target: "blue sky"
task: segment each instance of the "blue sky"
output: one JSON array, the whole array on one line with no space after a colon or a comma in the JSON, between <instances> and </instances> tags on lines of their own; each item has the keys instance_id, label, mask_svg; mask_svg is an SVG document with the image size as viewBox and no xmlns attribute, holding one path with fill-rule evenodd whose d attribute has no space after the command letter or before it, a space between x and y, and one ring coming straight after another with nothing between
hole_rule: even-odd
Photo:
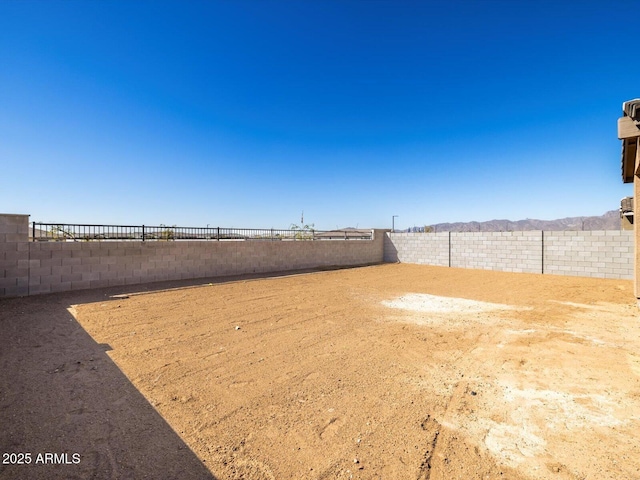
<instances>
[{"instance_id":1,"label":"blue sky","mask_svg":"<svg viewBox=\"0 0 640 480\"><path fill-rule=\"evenodd\" d=\"M119 1L0 1L0 212L29 214L34 221L52 222L286 228L303 217L320 229L350 226L389 228L394 214L397 228L445 222L597 215L618 208L620 198L632 194L632 186L622 184L616 125L623 101L640 97L640 66L634 20L640 10L639 1L381 1Z\"/></svg>"}]
</instances>

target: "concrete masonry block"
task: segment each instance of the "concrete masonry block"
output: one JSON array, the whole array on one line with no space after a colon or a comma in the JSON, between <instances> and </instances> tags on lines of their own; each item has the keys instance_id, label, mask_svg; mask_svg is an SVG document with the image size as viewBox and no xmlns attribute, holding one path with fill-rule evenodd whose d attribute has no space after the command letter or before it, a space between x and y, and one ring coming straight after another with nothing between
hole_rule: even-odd
<instances>
[{"instance_id":1,"label":"concrete masonry block","mask_svg":"<svg viewBox=\"0 0 640 480\"><path fill-rule=\"evenodd\" d=\"M0 250L0 261L8 263L15 262L20 261L18 260L29 259L28 255L24 252L20 252L16 250Z\"/></svg>"},{"instance_id":2,"label":"concrete masonry block","mask_svg":"<svg viewBox=\"0 0 640 480\"><path fill-rule=\"evenodd\" d=\"M56 250L59 250L65 252L69 252L69 256L72 256L74 251L77 250L81 250L82 248L82 243L72 242L55 242L61 247Z\"/></svg>"},{"instance_id":3,"label":"concrete masonry block","mask_svg":"<svg viewBox=\"0 0 640 480\"><path fill-rule=\"evenodd\" d=\"M126 251L124 247L118 247L116 243L112 246L108 246L103 249L103 254L110 257L114 257L120 259L124 258L126 255Z\"/></svg>"},{"instance_id":4,"label":"concrete masonry block","mask_svg":"<svg viewBox=\"0 0 640 480\"><path fill-rule=\"evenodd\" d=\"M632 280L633 278L633 274L631 273L622 273L624 272L616 273L612 271L603 274L604 279L605 278L616 279L625 279Z\"/></svg>"},{"instance_id":5,"label":"concrete masonry block","mask_svg":"<svg viewBox=\"0 0 640 480\"><path fill-rule=\"evenodd\" d=\"M124 278L124 284L127 285L136 285L142 283L144 283L142 279L139 277L132 276L128 276Z\"/></svg>"},{"instance_id":6,"label":"concrete masonry block","mask_svg":"<svg viewBox=\"0 0 640 480\"><path fill-rule=\"evenodd\" d=\"M46 259L36 260L30 260L30 262L38 262L38 266L47 267L61 266L62 264L62 259L58 258L54 259L50 258L44 258Z\"/></svg>"},{"instance_id":7,"label":"concrete masonry block","mask_svg":"<svg viewBox=\"0 0 640 480\"><path fill-rule=\"evenodd\" d=\"M132 275L139 278L144 280L145 279L149 277L153 276L153 273L150 273L151 271L147 269L136 269L138 270L133 270Z\"/></svg>"},{"instance_id":8,"label":"concrete masonry block","mask_svg":"<svg viewBox=\"0 0 640 480\"><path fill-rule=\"evenodd\" d=\"M18 225L18 228L16 232L14 232L21 236L22 236L23 240L21 241L25 242L29 242L29 233L31 230L29 229L29 225Z\"/></svg>"},{"instance_id":9,"label":"concrete masonry block","mask_svg":"<svg viewBox=\"0 0 640 480\"><path fill-rule=\"evenodd\" d=\"M81 265L96 265L100 264L101 258L102 257L96 256L90 256L86 257L81 257Z\"/></svg>"},{"instance_id":10,"label":"concrete masonry block","mask_svg":"<svg viewBox=\"0 0 640 480\"><path fill-rule=\"evenodd\" d=\"M100 263L98 263L94 265L89 265L89 271L93 273L96 272L100 273L109 271L109 265L105 265ZM83 267L86 265L82 265Z\"/></svg>"},{"instance_id":11,"label":"concrete masonry block","mask_svg":"<svg viewBox=\"0 0 640 480\"><path fill-rule=\"evenodd\" d=\"M18 286L18 277L0 277L0 288L5 288ZM19 277L22 278L27 278L28 281L28 277Z\"/></svg>"},{"instance_id":12,"label":"concrete masonry block","mask_svg":"<svg viewBox=\"0 0 640 480\"><path fill-rule=\"evenodd\" d=\"M50 252L55 250L57 251L62 250L63 245L67 244L63 242L29 242L28 245L30 251L37 250L41 250Z\"/></svg>"},{"instance_id":13,"label":"concrete masonry block","mask_svg":"<svg viewBox=\"0 0 640 480\"><path fill-rule=\"evenodd\" d=\"M79 258L85 257L89 257L91 256L91 252L90 250L82 249L82 244L79 244L77 248L71 250L71 257L81 257Z\"/></svg>"},{"instance_id":14,"label":"concrete masonry block","mask_svg":"<svg viewBox=\"0 0 640 480\"><path fill-rule=\"evenodd\" d=\"M52 267L30 267L29 274L30 277L36 276L51 275L52 271Z\"/></svg>"},{"instance_id":15,"label":"concrete masonry block","mask_svg":"<svg viewBox=\"0 0 640 480\"><path fill-rule=\"evenodd\" d=\"M109 265L114 265L118 263L118 258L113 256L104 256L100 257L100 264Z\"/></svg>"},{"instance_id":16,"label":"concrete masonry block","mask_svg":"<svg viewBox=\"0 0 640 480\"><path fill-rule=\"evenodd\" d=\"M129 262L131 263L126 263L124 266L124 271L128 274L130 275L134 270L139 270L143 268L142 265L144 265L140 262Z\"/></svg>"},{"instance_id":17,"label":"concrete masonry block","mask_svg":"<svg viewBox=\"0 0 640 480\"><path fill-rule=\"evenodd\" d=\"M72 272L72 266L64 265L66 266L55 266L55 265L51 267L51 275L57 276L60 277L63 275L70 275Z\"/></svg>"},{"instance_id":18,"label":"concrete masonry block","mask_svg":"<svg viewBox=\"0 0 640 480\"><path fill-rule=\"evenodd\" d=\"M623 257L615 257L610 260L615 264L628 264L630 261L630 259Z\"/></svg>"},{"instance_id":19,"label":"concrete masonry block","mask_svg":"<svg viewBox=\"0 0 640 480\"><path fill-rule=\"evenodd\" d=\"M110 278L108 283L110 287L115 286L121 286L125 284L125 282L124 277L117 277L112 279L111 280Z\"/></svg>"},{"instance_id":20,"label":"concrete masonry block","mask_svg":"<svg viewBox=\"0 0 640 480\"><path fill-rule=\"evenodd\" d=\"M69 249L64 248L66 249L56 250L51 250L50 253L50 258L59 258L70 259L72 256L72 251Z\"/></svg>"},{"instance_id":21,"label":"concrete masonry block","mask_svg":"<svg viewBox=\"0 0 640 480\"><path fill-rule=\"evenodd\" d=\"M109 281L107 280L93 280L91 281L90 282L90 288L105 288L109 286Z\"/></svg>"},{"instance_id":22,"label":"concrete masonry block","mask_svg":"<svg viewBox=\"0 0 640 480\"><path fill-rule=\"evenodd\" d=\"M166 273L157 273L153 276L155 276L155 281L167 281L170 279L168 274Z\"/></svg>"},{"instance_id":23,"label":"concrete masonry block","mask_svg":"<svg viewBox=\"0 0 640 480\"><path fill-rule=\"evenodd\" d=\"M0 243L22 243L27 241L27 239L23 235L16 233L0 233Z\"/></svg>"},{"instance_id":24,"label":"concrete masonry block","mask_svg":"<svg viewBox=\"0 0 640 480\"><path fill-rule=\"evenodd\" d=\"M71 267L71 273L86 273L91 271L91 265L84 265L80 263L73 265L66 265L65 263L65 267Z\"/></svg>"},{"instance_id":25,"label":"concrete masonry block","mask_svg":"<svg viewBox=\"0 0 640 480\"><path fill-rule=\"evenodd\" d=\"M28 288L28 294L30 295L34 295L51 293L51 285L47 284L43 284L45 285L33 285Z\"/></svg>"},{"instance_id":26,"label":"concrete masonry block","mask_svg":"<svg viewBox=\"0 0 640 480\"><path fill-rule=\"evenodd\" d=\"M148 267L148 268L163 269L167 269L173 266L174 268L179 265L177 262L173 261L169 262L170 261L163 261L165 260L161 261L149 262Z\"/></svg>"},{"instance_id":27,"label":"concrete masonry block","mask_svg":"<svg viewBox=\"0 0 640 480\"><path fill-rule=\"evenodd\" d=\"M40 277L39 278L39 282L37 282L37 284L44 285L51 285L61 283L60 280L60 276L56 275L44 275Z\"/></svg>"},{"instance_id":28,"label":"concrete masonry block","mask_svg":"<svg viewBox=\"0 0 640 480\"><path fill-rule=\"evenodd\" d=\"M629 271L629 269L619 268L613 268L613 272L620 275L629 275L629 276L631 279L633 275Z\"/></svg>"},{"instance_id":29,"label":"concrete masonry block","mask_svg":"<svg viewBox=\"0 0 640 480\"><path fill-rule=\"evenodd\" d=\"M109 271L111 272L115 272L120 275L124 276L130 271L127 267L127 266L123 264L119 264L113 265L109 264Z\"/></svg>"},{"instance_id":30,"label":"concrete masonry block","mask_svg":"<svg viewBox=\"0 0 640 480\"><path fill-rule=\"evenodd\" d=\"M110 271L102 271L104 272L99 272L99 279L102 280L111 280L119 277L118 272Z\"/></svg>"},{"instance_id":31,"label":"concrete masonry block","mask_svg":"<svg viewBox=\"0 0 640 480\"><path fill-rule=\"evenodd\" d=\"M11 263L13 264L3 266L5 267L0 266L0 272L4 271L3 278L10 278L29 277L29 268L19 268L15 263Z\"/></svg>"},{"instance_id":32,"label":"concrete masonry block","mask_svg":"<svg viewBox=\"0 0 640 480\"><path fill-rule=\"evenodd\" d=\"M78 281L72 281L71 284L71 289L74 290L80 290L87 289L91 288L91 282L88 280L82 280Z\"/></svg>"},{"instance_id":33,"label":"concrete masonry block","mask_svg":"<svg viewBox=\"0 0 640 480\"><path fill-rule=\"evenodd\" d=\"M17 214L0 214L0 224L11 224L20 226L24 228L29 228L29 215Z\"/></svg>"},{"instance_id":34,"label":"concrete masonry block","mask_svg":"<svg viewBox=\"0 0 640 480\"><path fill-rule=\"evenodd\" d=\"M98 272L83 272L82 275L82 281L93 281L100 280L100 273Z\"/></svg>"},{"instance_id":35,"label":"concrete masonry block","mask_svg":"<svg viewBox=\"0 0 640 480\"><path fill-rule=\"evenodd\" d=\"M78 282L82 280L82 273L73 273L71 274L63 274L60 276L61 282L72 282L70 283Z\"/></svg>"},{"instance_id":36,"label":"concrete masonry block","mask_svg":"<svg viewBox=\"0 0 640 480\"><path fill-rule=\"evenodd\" d=\"M81 242L76 242L75 245L76 245L75 249L83 250L88 251L100 251L104 242L98 241L83 241Z\"/></svg>"},{"instance_id":37,"label":"concrete masonry block","mask_svg":"<svg viewBox=\"0 0 640 480\"><path fill-rule=\"evenodd\" d=\"M35 248L30 251L28 255L31 260L41 260L50 259L52 258L51 254L52 252L47 250L36 248Z\"/></svg>"},{"instance_id":38,"label":"concrete masonry block","mask_svg":"<svg viewBox=\"0 0 640 480\"><path fill-rule=\"evenodd\" d=\"M28 235L28 229L26 233L23 226L13 223L5 223L0 220L0 234L21 234L21 236L26 242L26 235Z\"/></svg>"},{"instance_id":39,"label":"concrete masonry block","mask_svg":"<svg viewBox=\"0 0 640 480\"><path fill-rule=\"evenodd\" d=\"M0 252L4 253L11 252L22 252L24 255L24 251L21 251L19 247L20 247L24 244L18 243L4 243L0 242Z\"/></svg>"},{"instance_id":40,"label":"concrete masonry block","mask_svg":"<svg viewBox=\"0 0 640 480\"><path fill-rule=\"evenodd\" d=\"M633 249L633 247L623 246L617 246L613 248L614 253L615 252L626 253L631 253Z\"/></svg>"}]
</instances>

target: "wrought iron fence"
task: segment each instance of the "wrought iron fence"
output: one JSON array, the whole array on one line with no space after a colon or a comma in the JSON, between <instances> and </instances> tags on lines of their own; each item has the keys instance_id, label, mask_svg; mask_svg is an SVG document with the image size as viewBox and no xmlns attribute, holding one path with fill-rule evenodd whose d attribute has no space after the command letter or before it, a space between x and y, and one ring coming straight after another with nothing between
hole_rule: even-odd
<instances>
[{"instance_id":1,"label":"wrought iron fence","mask_svg":"<svg viewBox=\"0 0 640 480\"><path fill-rule=\"evenodd\" d=\"M252 241L341 240L372 240L373 234L371 230L363 230L349 229L328 231L293 229L254 229L211 227L179 227L175 226L117 225L65 224L33 222L31 232L32 241L183 241L187 240L198 241Z\"/></svg>"}]
</instances>

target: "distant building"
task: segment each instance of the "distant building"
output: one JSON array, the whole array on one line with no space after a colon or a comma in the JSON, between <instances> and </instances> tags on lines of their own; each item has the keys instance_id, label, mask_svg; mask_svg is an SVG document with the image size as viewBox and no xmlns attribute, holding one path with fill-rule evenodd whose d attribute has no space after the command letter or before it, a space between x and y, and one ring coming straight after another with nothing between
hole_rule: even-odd
<instances>
[{"instance_id":1,"label":"distant building","mask_svg":"<svg viewBox=\"0 0 640 480\"><path fill-rule=\"evenodd\" d=\"M314 238L323 239L366 239L370 238L371 234L371 230L359 229L348 227L347 228L334 230L331 231L319 232L314 233Z\"/></svg>"}]
</instances>

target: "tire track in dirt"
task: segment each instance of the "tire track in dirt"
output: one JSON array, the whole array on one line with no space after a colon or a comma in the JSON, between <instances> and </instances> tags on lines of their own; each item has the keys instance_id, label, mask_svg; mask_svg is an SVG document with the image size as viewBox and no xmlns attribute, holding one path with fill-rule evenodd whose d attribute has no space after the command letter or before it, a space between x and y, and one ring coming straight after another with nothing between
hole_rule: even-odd
<instances>
[{"instance_id":1,"label":"tire track in dirt","mask_svg":"<svg viewBox=\"0 0 640 480\"><path fill-rule=\"evenodd\" d=\"M435 419L428 415L426 419L421 424L421 428L427 433L428 445L424 455L424 459L420 465L417 480L429 480L431 475L432 465L432 459L436 450L439 435L440 431L439 432L440 424Z\"/></svg>"}]
</instances>

